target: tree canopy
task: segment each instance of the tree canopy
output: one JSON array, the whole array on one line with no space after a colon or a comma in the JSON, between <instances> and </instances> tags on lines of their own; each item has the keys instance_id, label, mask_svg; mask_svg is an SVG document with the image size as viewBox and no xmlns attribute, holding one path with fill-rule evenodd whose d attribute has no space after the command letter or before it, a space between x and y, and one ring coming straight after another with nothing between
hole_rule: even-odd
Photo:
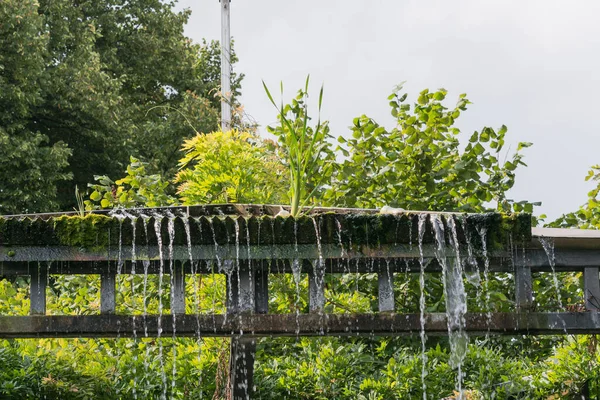
<instances>
[{"instance_id":1,"label":"tree canopy","mask_svg":"<svg viewBox=\"0 0 600 400\"><path fill-rule=\"evenodd\" d=\"M181 142L197 132L209 132L217 129L219 117L219 85L215 71L220 70L219 43L196 44L184 35L183 28L189 17L189 11L174 12L174 3L154 0L5 0L0 5L0 139L5 156L0 162L0 174L5 178L0 183L0 213L35 212L69 208L74 202L74 185L84 186L97 174L114 176L125 168L130 156L146 159L152 171L171 177L175 173ZM234 96L239 94L241 75L232 74Z\"/></svg>"}]
</instances>

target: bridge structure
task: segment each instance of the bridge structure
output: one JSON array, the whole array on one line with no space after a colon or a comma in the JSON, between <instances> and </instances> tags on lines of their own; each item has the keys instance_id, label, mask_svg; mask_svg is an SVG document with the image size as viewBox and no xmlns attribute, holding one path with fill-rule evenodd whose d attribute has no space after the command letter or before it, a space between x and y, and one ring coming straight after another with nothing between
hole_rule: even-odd
<instances>
[{"instance_id":1,"label":"bridge structure","mask_svg":"<svg viewBox=\"0 0 600 400\"><path fill-rule=\"evenodd\" d=\"M301 218L284 217L281 206L224 205L125 210L109 212L98 211L85 215L74 213L24 215L0 217L0 277L28 276L30 284L30 316L0 315L0 338L81 337L127 337L143 331L152 336L232 337L231 378L233 398L249 399L257 337L281 336L347 336L414 335L423 330L429 335L449 335L454 328L447 313L396 313L397 296L394 291L394 275L400 273L445 273L448 264L456 261L462 273L510 274L515 284L511 312L468 312L461 316L464 322L460 329L471 335L488 334L511 335L534 334L600 334L600 231L532 228L529 215L427 213L398 211L383 215L377 210L339 209L313 209ZM119 274L167 274L170 285L170 312L163 315L123 315L116 313L116 284ZM100 276L100 309L97 315L46 315L46 295L49 276L69 274L96 274ZM326 274L377 274L378 309L368 313L326 313L325 279ZM551 312L537 312L532 273L582 272L584 302L574 309ZM226 312L220 314L186 313L185 277L191 274L224 274L227 285ZM269 280L272 274L308 274L309 309L307 313L277 314L269 311Z\"/></svg>"}]
</instances>

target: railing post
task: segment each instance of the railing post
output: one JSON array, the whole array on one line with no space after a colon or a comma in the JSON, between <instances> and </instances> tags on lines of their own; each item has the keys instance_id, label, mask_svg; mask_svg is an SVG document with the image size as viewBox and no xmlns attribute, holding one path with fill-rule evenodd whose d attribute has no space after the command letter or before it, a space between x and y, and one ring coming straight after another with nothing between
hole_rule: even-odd
<instances>
[{"instance_id":1,"label":"railing post","mask_svg":"<svg viewBox=\"0 0 600 400\"><path fill-rule=\"evenodd\" d=\"M256 348L256 340L251 338L240 336L242 335L231 338L230 357L230 392L233 400L241 400L250 399L253 387L253 380L254 364ZM259 307L263 308L265 300L258 295L255 286L258 281L256 271L253 271L251 261L244 262L240 261L237 266L238 269L233 271L227 281L231 288L227 290L227 297L231 292L232 298L228 300L228 312L254 312ZM261 303L255 300L260 297ZM264 292L261 287L261 292Z\"/></svg>"},{"instance_id":2,"label":"railing post","mask_svg":"<svg viewBox=\"0 0 600 400\"><path fill-rule=\"evenodd\" d=\"M174 314L186 314L185 293L185 280L184 267L183 262L173 260L173 274L171 278L171 312Z\"/></svg>"},{"instance_id":3,"label":"railing post","mask_svg":"<svg viewBox=\"0 0 600 400\"><path fill-rule=\"evenodd\" d=\"M515 282L516 308L517 312L526 311L530 311L533 305L532 278L531 268L523 263L517 263L515 266Z\"/></svg>"},{"instance_id":4,"label":"railing post","mask_svg":"<svg viewBox=\"0 0 600 400\"><path fill-rule=\"evenodd\" d=\"M264 265L258 265L254 271L255 287L255 312L260 314L264 314L268 313L268 269L265 268Z\"/></svg>"},{"instance_id":5,"label":"railing post","mask_svg":"<svg viewBox=\"0 0 600 400\"><path fill-rule=\"evenodd\" d=\"M114 314L116 310L116 298L115 294L116 290L116 273L114 269L109 264L107 271L100 275L101 284L100 291L100 310L101 314Z\"/></svg>"},{"instance_id":6,"label":"railing post","mask_svg":"<svg viewBox=\"0 0 600 400\"><path fill-rule=\"evenodd\" d=\"M253 377L256 346L256 339L238 336L232 338L231 343L230 366L230 378L231 385L230 390L232 400L243 400L250 399L253 389Z\"/></svg>"},{"instance_id":7,"label":"railing post","mask_svg":"<svg viewBox=\"0 0 600 400\"><path fill-rule=\"evenodd\" d=\"M319 313L323 312L325 303L324 284L324 268L321 264L321 260L315 260L312 264L312 268L309 274L309 311L312 313Z\"/></svg>"},{"instance_id":8,"label":"railing post","mask_svg":"<svg viewBox=\"0 0 600 400\"><path fill-rule=\"evenodd\" d=\"M585 306L586 310L591 310L596 311L600 310L600 284L599 267L586 267L584 270L584 294Z\"/></svg>"},{"instance_id":9,"label":"railing post","mask_svg":"<svg viewBox=\"0 0 600 400\"><path fill-rule=\"evenodd\" d=\"M31 269L30 290L30 315L46 315L46 290L48 278L48 265L42 266L39 262Z\"/></svg>"},{"instance_id":10,"label":"railing post","mask_svg":"<svg viewBox=\"0 0 600 400\"><path fill-rule=\"evenodd\" d=\"M395 302L393 286L393 272L390 271L389 268L382 268L378 274L378 288L379 312L395 312Z\"/></svg>"}]
</instances>

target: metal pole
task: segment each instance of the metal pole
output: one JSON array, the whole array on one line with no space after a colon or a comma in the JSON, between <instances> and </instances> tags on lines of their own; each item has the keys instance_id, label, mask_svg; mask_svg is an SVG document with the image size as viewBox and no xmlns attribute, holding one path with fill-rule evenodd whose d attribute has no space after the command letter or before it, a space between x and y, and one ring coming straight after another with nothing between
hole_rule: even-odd
<instances>
[{"instance_id":1,"label":"metal pole","mask_svg":"<svg viewBox=\"0 0 600 400\"><path fill-rule=\"evenodd\" d=\"M231 128L231 87L230 83L231 77L231 63L230 56L231 52L230 19L230 0L219 0L221 3L221 83L221 93L222 97L221 102L221 128L223 132L229 131Z\"/></svg>"}]
</instances>

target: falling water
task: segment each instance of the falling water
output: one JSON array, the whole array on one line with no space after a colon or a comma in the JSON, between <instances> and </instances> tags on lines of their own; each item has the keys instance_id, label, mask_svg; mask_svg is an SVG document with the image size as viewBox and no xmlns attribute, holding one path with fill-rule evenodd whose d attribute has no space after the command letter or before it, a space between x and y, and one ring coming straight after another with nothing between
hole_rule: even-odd
<instances>
[{"instance_id":1,"label":"falling water","mask_svg":"<svg viewBox=\"0 0 600 400\"><path fill-rule=\"evenodd\" d=\"M175 274L174 245L175 230L174 226L176 217L169 213L168 216L168 224L169 246L168 245L170 273L171 303L172 327L173 332L172 333L173 340L172 345L172 370L171 393L171 397L173 398L175 394L176 384L177 347L176 342L176 314L173 303L174 303Z\"/></svg>"},{"instance_id":2,"label":"falling water","mask_svg":"<svg viewBox=\"0 0 600 400\"><path fill-rule=\"evenodd\" d=\"M484 290L485 295L484 302L484 308L486 311L486 322L488 330L486 333L486 342L489 338L489 330L491 325L492 315L492 311L490 307L490 300L489 275L490 263L487 248L487 226L481 226L477 228L480 236L482 251L482 255L484 262L484 270L483 272L485 285Z\"/></svg>"},{"instance_id":3,"label":"falling water","mask_svg":"<svg viewBox=\"0 0 600 400\"><path fill-rule=\"evenodd\" d=\"M192 247L192 241L190 225L190 217L186 215L181 218L183 222L187 245L188 255L188 259L190 264L193 286L196 320L197 324L196 335L198 347L198 352L197 359L198 365L201 365L202 345L202 341L200 320L199 316L200 312L200 305L199 292L197 282L198 272L197 274L198 262L194 262ZM202 389L202 374L199 375L198 387ZM200 238L202 234L201 224L197 224L200 230ZM199 396L202 397L202 391Z\"/></svg>"},{"instance_id":4,"label":"falling water","mask_svg":"<svg viewBox=\"0 0 600 400\"><path fill-rule=\"evenodd\" d=\"M137 217L130 215L130 219L132 227L132 237L131 260L131 280L132 310L133 311L135 304L135 287L136 261L137 257L136 252L136 229ZM136 368L138 357L137 353L138 343L136 327L136 315L132 312L132 319L133 335L134 346L135 350L133 354L133 376L136 376ZM134 399L137 399L137 383L134 378L132 391L133 393Z\"/></svg>"},{"instance_id":5,"label":"falling water","mask_svg":"<svg viewBox=\"0 0 600 400\"><path fill-rule=\"evenodd\" d=\"M142 263L144 271L143 282L143 310L142 317L144 329L144 337L148 339L147 312L147 295L148 279L150 263L149 259L144 259ZM146 254L149 255L148 224L150 217L144 214L139 214L142 220L145 238L146 238ZM144 362L144 371L146 375L148 375L149 369L149 365L148 361L150 358L150 346L146 345L146 348Z\"/></svg>"},{"instance_id":6,"label":"falling water","mask_svg":"<svg viewBox=\"0 0 600 400\"><path fill-rule=\"evenodd\" d=\"M444 292L446 304L446 314L450 346L451 350L450 363L453 367L457 368L457 387L459 395L459 399L464 399L462 391L462 364L467 351L468 337L464 330L465 326L465 320L464 316L467 310L466 297L463 278L463 271L455 223L454 218L449 216L446 220L450 231L449 238L450 244L454 251L454 257L447 259L445 239L445 231L442 219L439 215L431 214L436 241L435 253L438 261L441 265L444 285Z\"/></svg>"},{"instance_id":7,"label":"falling water","mask_svg":"<svg viewBox=\"0 0 600 400\"><path fill-rule=\"evenodd\" d=\"M465 235L467 253L467 257L464 264L469 268L465 268L463 272L464 272L466 280L476 288L476 298L481 306L482 288L481 279L479 266L472 242L471 232L467 225L466 220L463 216L458 216L460 225Z\"/></svg>"},{"instance_id":8,"label":"falling water","mask_svg":"<svg viewBox=\"0 0 600 400\"><path fill-rule=\"evenodd\" d=\"M318 258L312 262L313 274L314 274L313 279L315 287L311 294L310 292L311 297L310 302L314 301L318 305L317 311L319 315L319 333L324 336L325 332L324 325L325 319L324 308L324 278L325 266L322 249L321 236L318 223L315 217L311 217L314 227L317 246Z\"/></svg>"},{"instance_id":9,"label":"falling water","mask_svg":"<svg viewBox=\"0 0 600 400\"><path fill-rule=\"evenodd\" d=\"M560 290L558 278L555 268L556 261L555 258L554 245L554 241L550 239L539 237L539 240L546 254L549 263L551 268L553 280L553 284L559 307L559 311L563 311L564 309L560 293ZM564 333L567 334L567 330L566 323L559 315L559 319L562 325Z\"/></svg>"},{"instance_id":10,"label":"falling water","mask_svg":"<svg viewBox=\"0 0 600 400\"><path fill-rule=\"evenodd\" d=\"M154 221L154 225L157 241L159 256L159 270L158 293L158 307L157 330L157 339L159 350L159 358L161 373L161 377L163 385L163 390L161 400L166 400L167 386L167 381L163 356L163 347L161 338L162 332L163 301L162 299L163 293L164 264L163 247L161 230L162 220L162 216L156 215Z\"/></svg>"},{"instance_id":11,"label":"falling water","mask_svg":"<svg viewBox=\"0 0 600 400\"><path fill-rule=\"evenodd\" d=\"M425 379L427 375L427 366L426 343L427 339L425 331L425 325L426 321L425 318L426 305L425 300L425 284L424 271L425 267L423 249L423 240L426 226L427 214L419 214L418 227L418 240L419 254L420 272L419 277L420 297L419 301L420 307L420 327L421 349L421 359L422 363L421 378L423 394L423 400L427 400L427 387Z\"/></svg>"},{"instance_id":12,"label":"falling water","mask_svg":"<svg viewBox=\"0 0 600 400\"><path fill-rule=\"evenodd\" d=\"M551 240L541 237L540 236L539 240L546 254L547 258L552 271L553 283L556 295L559 306L559 310L563 311L563 307L562 300L560 294L560 290L559 283L557 275L555 268L555 264L554 242Z\"/></svg>"},{"instance_id":13,"label":"falling water","mask_svg":"<svg viewBox=\"0 0 600 400\"><path fill-rule=\"evenodd\" d=\"M217 271L220 273L224 272L223 263L219 254L219 247L214 226L212 219L208 219L209 225L211 230L214 246L215 258L217 265ZM213 295L212 301L213 309L213 328L216 333L216 322L214 318L214 312L216 309L216 301ZM226 296L231 299L231 289L230 285L227 285L227 291ZM212 268L213 278L214 276L214 264L215 263L211 262ZM227 313L225 313L224 322L227 320ZM227 268L228 272L231 268Z\"/></svg>"},{"instance_id":14,"label":"falling water","mask_svg":"<svg viewBox=\"0 0 600 400\"><path fill-rule=\"evenodd\" d=\"M300 261L298 255L298 248L297 225L297 221L294 217L294 249L295 255L292 261L291 267L296 289L296 301L295 305L296 319L296 328L295 332L298 337L300 330L300 324L299 319L300 311L299 307L300 303L300 290L301 272L301 268Z\"/></svg>"}]
</instances>

